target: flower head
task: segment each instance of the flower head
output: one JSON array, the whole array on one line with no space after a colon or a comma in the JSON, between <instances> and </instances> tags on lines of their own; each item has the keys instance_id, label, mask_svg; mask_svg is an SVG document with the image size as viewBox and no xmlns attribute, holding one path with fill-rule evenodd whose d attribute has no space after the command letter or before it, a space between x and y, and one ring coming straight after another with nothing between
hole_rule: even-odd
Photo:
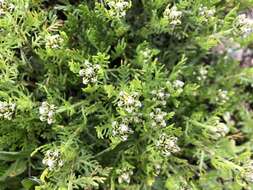
<instances>
[{"instance_id":1,"label":"flower head","mask_svg":"<svg viewBox=\"0 0 253 190\"><path fill-rule=\"evenodd\" d=\"M162 111L161 110L160 108L156 108L153 112L150 113L150 116L152 121L151 125L154 127L166 127L166 119L167 113Z\"/></svg>"},{"instance_id":2,"label":"flower head","mask_svg":"<svg viewBox=\"0 0 253 190\"><path fill-rule=\"evenodd\" d=\"M246 37L253 33L253 19L249 18L246 14L242 14L238 15L235 21L235 26L238 32L244 36L242 37Z\"/></svg>"},{"instance_id":3,"label":"flower head","mask_svg":"<svg viewBox=\"0 0 253 190\"><path fill-rule=\"evenodd\" d=\"M108 11L109 15L113 17L120 18L124 17L126 16L126 12L131 6L131 2L123 0L107 0L107 3L110 9Z\"/></svg>"},{"instance_id":4,"label":"flower head","mask_svg":"<svg viewBox=\"0 0 253 190\"><path fill-rule=\"evenodd\" d=\"M159 137L159 138L155 143L156 146L161 152L164 156L169 156L173 153L176 153L180 151L180 147L177 144L177 139L178 141L177 137L171 136L169 136L164 133L162 133Z\"/></svg>"},{"instance_id":5,"label":"flower head","mask_svg":"<svg viewBox=\"0 0 253 190\"><path fill-rule=\"evenodd\" d=\"M83 84L87 85L89 84L93 84L97 82L98 72L100 68L101 67L97 64L94 65L92 64L87 60L84 63L84 68L79 71L79 75L81 76L83 80Z\"/></svg>"},{"instance_id":6,"label":"flower head","mask_svg":"<svg viewBox=\"0 0 253 190\"><path fill-rule=\"evenodd\" d=\"M217 124L211 128L210 127L211 134L212 132L212 136L215 140L216 139L226 136L227 133L229 133L229 128L226 124L221 122L217 122Z\"/></svg>"},{"instance_id":7,"label":"flower head","mask_svg":"<svg viewBox=\"0 0 253 190\"><path fill-rule=\"evenodd\" d=\"M127 112L129 113L133 113L137 108L141 107L142 104L141 103L139 100L139 93L135 92L133 92L130 94L124 91L121 91L119 94L119 99L117 104L118 106L119 107L123 109Z\"/></svg>"},{"instance_id":8,"label":"flower head","mask_svg":"<svg viewBox=\"0 0 253 190\"><path fill-rule=\"evenodd\" d=\"M179 12L177 8L174 4L174 6L170 8L170 5L168 5L165 10L163 14L164 16L164 18L166 18L170 20L170 24L173 25L177 25L181 24L181 18L183 14L180 10Z\"/></svg>"},{"instance_id":9,"label":"flower head","mask_svg":"<svg viewBox=\"0 0 253 190\"><path fill-rule=\"evenodd\" d=\"M62 159L61 161L61 153L57 150L48 150L45 154L45 156L42 161L43 164L47 166L49 170L52 170L56 168L57 167L62 167L64 163Z\"/></svg>"},{"instance_id":10,"label":"flower head","mask_svg":"<svg viewBox=\"0 0 253 190\"><path fill-rule=\"evenodd\" d=\"M122 120L119 124L117 121L113 121L112 124L112 135L118 137L123 141L126 141L127 140L129 135L133 133L133 131L129 126L129 122L126 118L125 120Z\"/></svg>"},{"instance_id":11,"label":"flower head","mask_svg":"<svg viewBox=\"0 0 253 190\"><path fill-rule=\"evenodd\" d=\"M132 174L133 176L133 171L131 170L127 170L129 171L124 171L118 178L119 185L120 184L125 183L129 184L131 179Z\"/></svg>"},{"instance_id":12,"label":"flower head","mask_svg":"<svg viewBox=\"0 0 253 190\"><path fill-rule=\"evenodd\" d=\"M11 103L5 102L0 101L0 118L7 119L7 120L11 120L13 115L15 111L16 105L15 103Z\"/></svg>"},{"instance_id":13,"label":"flower head","mask_svg":"<svg viewBox=\"0 0 253 190\"><path fill-rule=\"evenodd\" d=\"M226 90L219 89L218 92L216 99L217 102L221 104L224 104L229 100L228 91Z\"/></svg>"},{"instance_id":14,"label":"flower head","mask_svg":"<svg viewBox=\"0 0 253 190\"><path fill-rule=\"evenodd\" d=\"M54 119L55 111L56 108L55 105L51 104L51 106L48 102L44 101L46 102L42 102L41 106L39 107L39 111L40 117L39 117L41 121L47 121L48 124L52 124L54 120L52 119Z\"/></svg>"},{"instance_id":15,"label":"flower head","mask_svg":"<svg viewBox=\"0 0 253 190\"><path fill-rule=\"evenodd\" d=\"M51 49L56 49L60 48L63 42L63 40L59 34L54 34L56 35L50 35L46 36L46 48L48 49L53 48Z\"/></svg>"}]
</instances>

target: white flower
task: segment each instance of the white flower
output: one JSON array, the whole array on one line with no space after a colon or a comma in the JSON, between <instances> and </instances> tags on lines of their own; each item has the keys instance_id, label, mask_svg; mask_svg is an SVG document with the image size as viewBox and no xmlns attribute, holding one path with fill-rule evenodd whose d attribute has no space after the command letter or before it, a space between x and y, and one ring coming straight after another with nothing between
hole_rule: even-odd
<instances>
[{"instance_id":1,"label":"white flower","mask_svg":"<svg viewBox=\"0 0 253 190\"><path fill-rule=\"evenodd\" d=\"M247 163L243 168L245 170L241 171L243 172L242 175L247 182L252 183L253 183L253 161L251 160L248 162Z\"/></svg>"},{"instance_id":2,"label":"white flower","mask_svg":"<svg viewBox=\"0 0 253 190\"><path fill-rule=\"evenodd\" d=\"M213 134L212 138L213 137L215 139L216 139L226 136L227 133L229 133L229 128L225 123L219 122L215 125L217 126L212 126L214 127L210 128L210 130Z\"/></svg>"},{"instance_id":3,"label":"white flower","mask_svg":"<svg viewBox=\"0 0 253 190\"><path fill-rule=\"evenodd\" d=\"M130 96L126 99L126 105L128 106L129 105L133 105L135 102L134 98Z\"/></svg>"},{"instance_id":4,"label":"white flower","mask_svg":"<svg viewBox=\"0 0 253 190\"><path fill-rule=\"evenodd\" d=\"M120 131L124 133L129 131L129 127L125 124L123 123L119 125Z\"/></svg>"},{"instance_id":5,"label":"white flower","mask_svg":"<svg viewBox=\"0 0 253 190\"><path fill-rule=\"evenodd\" d=\"M126 11L131 7L131 2L122 0L108 0L106 1L108 5L111 8L108 11L109 15L115 17L121 18L125 16L126 15Z\"/></svg>"},{"instance_id":6,"label":"white flower","mask_svg":"<svg viewBox=\"0 0 253 190\"><path fill-rule=\"evenodd\" d=\"M162 133L159 138L155 143L156 147L159 149L164 156L169 156L173 153L176 153L180 151L180 149L177 144L177 137L171 136L169 136L164 133Z\"/></svg>"},{"instance_id":7,"label":"white flower","mask_svg":"<svg viewBox=\"0 0 253 190\"><path fill-rule=\"evenodd\" d=\"M164 16L164 18L166 18L170 20L171 21L170 24L172 25L176 25L181 24L181 18L183 13L180 11L178 11L176 6L174 6L170 8L170 5L168 5L165 10L163 14Z\"/></svg>"},{"instance_id":8,"label":"white flower","mask_svg":"<svg viewBox=\"0 0 253 190\"><path fill-rule=\"evenodd\" d=\"M130 129L129 125L129 121L128 119L124 119L123 121L122 119L122 122L118 124L118 122L117 121L113 121L112 124L112 129L113 127L112 134L114 136L119 137L122 141L126 141L128 138L129 134L132 134L133 133L132 129Z\"/></svg>"},{"instance_id":9,"label":"white flower","mask_svg":"<svg viewBox=\"0 0 253 190\"><path fill-rule=\"evenodd\" d=\"M130 171L126 171L123 173L118 177L118 181L120 184L124 183L128 183L129 184L131 179L131 175L133 175L133 171L131 169Z\"/></svg>"},{"instance_id":10,"label":"white flower","mask_svg":"<svg viewBox=\"0 0 253 190\"><path fill-rule=\"evenodd\" d=\"M183 87L184 86L184 82L180 80L175 80L173 83L174 88L178 89Z\"/></svg>"},{"instance_id":11,"label":"white flower","mask_svg":"<svg viewBox=\"0 0 253 190\"><path fill-rule=\"evenodd\" d=\"M15 103L9 103L0 101L0 119L2 118L4 119L11 120L13 115L15 111L16 105Z\"/></svg>"},{"instance_id":12,"label":"white flower","mask_svg":"<svg viewBox=\"0 0 253 190\"><path fill-rule=\"evenodd\" d=\"M49 170L52 170L57 167L62 167L64 162L65 161L61 160L61 155L59 151L58 150L52 151L54 150L48 150L45 155L44 159L42 161L43 164L47 166Z\"/></svg>"},{"instance_id":13,"label":"white flower","mask_svg":"<svg viewBox=\"0 0 253 190\"><path fill-rule=\"evenodd\" d=\"M46 36L46 48L51 49L49 48L55 49L60 48L61 44L62 46L63 40L59 34L54 34L56 35L50 35Z\"/></svg>"},{"instance_id":14,"label":"white flower","mask_svg":"<svg viewBox=\"0 0 253 190\"><path fill-rule=\"evenodd\" d=\"M199 15L203 17L204 17L204 21L208 21L208 19L212 18L216 12L216 10L214 8L210 9L209 9L205 6L201 5L199 9Z\"/></svg>"},{"instance_id":15,"label":"white flower","mask_svg":"<svg viewBox=\"0 0 253 190\"><path fill-rule=\"evenodd\" d=\"M129 94L123 91L122 90L119 94L119 99L117 104L118 106L124 108L122 109L126 109L124 110L129 113L133 113L133 111L140 107L141 107L141 102L137 99L139 99L139 94L136 92L132 92L134 93Z\"/></svg>"},{"instance_id":16,"label":"white flower","mask_svg":"<svg viewBox=\"0 0 253 190\"><path fill-rule=\"evenodd\" d=\"M219 89L218 92L218 94L216 98L216 101L220 103L220 104L224 104L229 100L228 91L226 90Z\"/></svg>"},{"instance_id":17,"label":"white flower","mask_svg":"<svg viewBox=\"0 0 253 190\"><path fill-rule=\"evenodd\" d=\"M199 76L197 76L197 79L200 81L202 81L206 79L207 78L208 70L204 67L200 67L199 72Z\"/></svg>"},{"instance_id":18,"label":"white flower","mask_svg":"<svg viewBox=\"0 0 253 190\"><path fill-rule=\"evenodd\" d=\"M235 26L238 30L243 36L244 37L246 37L253 33L253 19L249 17L248 18L246 14L242 14L238 15L235 22Z\"/></svg>"},{"instance_id":19,"label":"white flower","mask_svg":"<svg viewBox=\"0 0 253 190\"><path fill-rule=\"evenodd\" d=\"M92 84L96 83L97 81L98 70L100 69L100 66L96 64L97 65L93 65L87 60L85 60L84 65L83 63L84 67L83 69L80 69L79 74L82 78L83 84L85 84L86 85L91 83Z\"/></svg>"},{"instance_id":20,"label":"white flower","mask_svg":"<svg viewBox=\"0 0 253 190\"><path fill-rule=\"evenodd\" d=\"M47 165L49 168L49 170L52 170L55 166L55 161L51 159L48 159L47 161Z\"/></svg>"},{"instance_id":21,"label":"white flower","mask_svg":"<svg viewBox=\"0 0 253 190\"><path fill-rule=\"evenodd\" d=\"M48 124L52 124L53 123L53 119L55 114L55 109L57 108L53 105L48 104L46 101L44 102L42 102L41 106L39 108L39 115L40 113L39 119L42 121L47 121Z\"/></svg>"},{"instance_id":22,"label":"white flower","mask_svg":"<svg viewBox=\"0 0 253 190\"><path fill-rule=\"evenodd\" d=\"M79 74L82 78L85 74L85 69L81 69L79 72Z\"/></svg>"}]
</instances>

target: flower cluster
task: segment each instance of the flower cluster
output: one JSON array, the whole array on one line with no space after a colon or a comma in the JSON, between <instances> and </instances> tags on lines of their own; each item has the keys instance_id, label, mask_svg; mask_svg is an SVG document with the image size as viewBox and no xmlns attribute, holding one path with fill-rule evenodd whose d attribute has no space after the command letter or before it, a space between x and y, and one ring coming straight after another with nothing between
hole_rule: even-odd
<instances>
[{"instance_id":1,"label":"flower cluster","mask_svg":"<svg viewBox=\"0 0 253 190\"><path fill-rule=\"evenodd\" d=\"M177 7L175 6L174 6L170 8L170 5L168 5L165 10L163 14L164 18L168 19L170 20L170 24L173 25L177 25L181 24L181 18L183 14L182 11L178 11Z\"/></svg>"},{"instance_id":2,"label":"flower cluster","mask_svg":"<svg viewBox=\"0 0 253 190\"><path fill-rule=\"evenodd\" d=\"M59 49L61 46L63 42L63 38L58 34L54 34L56 35L50 35L46 36L46 43L45 45L47 49L51 49L49 48L55 49Z\"/></svg>"},{"instance_id":3,"label":"flower cluster","mask_svg":"<svg viewBox=\"0 0 253 190\"><path fill-rule=\"evenodd\" d=\"M156 146L161 152L164 156L169 156L173 153L176 153L180 151L180 147L177 144L177 139L178 141L177 137L171 136L169 136L164 133L162 133L159 137L159 138L155 143Z\"/></svg>"},{"instance_id":4,"label":"flower cluster","mask_svg":"<svg viewBox=\"0 0 253 190\"><path fill-rule=\"evenodd\" d=\"M124 119L126 120L121 121L123 122L118 123L117 121L113 121L112 124L113 132L112 130L112 135L114 136L118 136L122 141L126 141L127 140L129 135L133 133L133 130L129 127L129 123L128 120Z\"/></svg>"},{"instance_id":5,"label":"flower cluster","mask_svg":"<svg viewBox=\"0 0 253 190\"><path fill-rule=\"evenodd\" d=\"M218 92L218 94L216 98L216 101L220 103L220 104L224 104L229 100L228 91L226 90L219 89Z\"/></svg>"},{"instance_id":6,"label":"flower cluster","mask_svg":"<svg viewBox=\"0 0 253 190\"><path fill-rule=\"evenodd\" d=\"M130 94L124 91L121 91L119 94L119 99L118 104L117 102L118 107L122 108L128 113L133 113L134 111L142 106L141 102L139 100L139 96L140 96L138 92L134 92Z\"/></svg>"},{"instance_id":7,"label":"flower cluster","mask_svg":"<svg viewBox=\"0 0 253 190\"><path fill-rule=\"evenodd\" d=\"M110 16L119 18L124 17L125 17L127 10L131 7L131 3L129 1L119 0L107 0L107 3L110 9L108 12L109 12Z\"/></svg>"},{"instance_id":8,"label":"flower cluster","mask_svg":"<svg viewBox=\"0 0 253 190\"><path fill-rule=\"evenodd\" d=\"M160 108L156 108L153 113L152 111L150 114L150 116L152 120L151 126L154 127L166 127L166 119L167 113L162 111Z\"/></svg>"},{"instance_id":9,"label":"flower cluster","mask_svg":"<svg viewBox=\"0 0 253 190\"><path fill-rule=\"evenodd\" d=\"M53 104L51 105L47 103L49 102L42 102L41 106L39 107L40 119L42 121L47 121L48 124L52 124L53 123L53 119L55 114L55 110L56 108Z\"/></svg>"},{"instance_id":10,"label":"flower cluster","mask_svg":"<svg viewBox=\"0 0 253 190\"><path fill-rule=\"evenodd\" d=\"M168 92L167 94L164 88L162 88L157 90L152 90L151 93L153 96L152 100L156 102L162 103L160 104L164 106L165 106L167 102L166 99L171 96L170 95Z\"/></svg>"},{"instance_id":11,"label":"flower cluster","mask_svg":"<svg viewBox=\"0 0 253 190\"><path fill-rule=\"evenodd\" d=\"M12 114L13 116L16 106L16 104L14 103L9 103L0 101L0 118L6 119L9 120L13 119L12 118Z\"/></svg>"},{"instance_id":12,"label":"flower cluster","mask_svg":"<svg viewBox=\"0 0 253 190\"><path fill-rule=\"evenodd\" d=\"M48 150L45 155L44 159L42 161L43 164L47 166L49 170L53 170L55 168L64 166L63 165L63 160L61 158L61 154L57 149L56 151Z\"/></svg>"},{"instance_id":13,"label":"flower cluster","mask_svg":"<svg viewBox=\"0 0 253 190\"><path fill-rule=\"evenodd\" d=\"M245 37L246 37L253 33L253 19L249 18L246 14L240 14L236 19L235 25L239 32L241 34Z\"/></svg>"},{"instance_id":14,"label":"flower cluster","mask_svg":"<svg viewBox=\"0 0 253 190\"><path fill-rule=\"evenodd\" d=\"M84 68L79 71L79 74L82 78L83 84L87 85L89 84L93 84L97 82L98 76L98 72L100 68L101 67L97 64L94 65L89 62L90 61L85 60L84 64Z\"/></svg>"},{"instance_id":15,"label":"flower cluster","mask_svg":"<svg viewBox=\"0 0 253 190\"><path fill-rule=\"evenodd\" d=\"M207 22L208 20L209 19L213 17L216 11L214 8L210 9L209 9L205 6L201 5L199 8L199 14L203 19L203 21Z\"/></svg>"},{"instance_id":16,"label":"flower cluster","mask_svg":"<svg viewBox=\"0 0 253 190\"><path fill-rule=\"evenodd\" d=\"M128 171L124 171L121 175L118 176L118 183L120 184L125 183L129 184L131 179L132 174L133 176L133 171L131 170L126 170Z\"/></svg>"},{"instance_id":17,"label":"flower cluster","mask_svg":"<svg viewBox=\"0 0 253 190\"><path fill-rule=\"evenodd\" d=\"M0 0L0 16L5 14L6 12L10 12L14 11L15 7L16 6L12 3L7 2L4 0Z\"/></svg>"},{"instance_id":18,"label":"flower cluster","mask_svg":"<svg viewBox=\"0 0 253 190\"><path fill-rule=\"evenodd\" d=\"M250 183L253 183L253 162L251 159L248 163L243 166L243 175L242 175L245 180Z\"/></svg>"},{"instance_id":19,"label":"flower cluster","mask_svg":"<svg viewBox=\"0 0 253 190\"><path fill-rule=\"evenodd\" d=\"M140 53L142 57L143 62L146 63L151 60L151 59L153 55L152 56L152 52L149 48L145 48L145 49L140 52Z\"/></svg>"},{"instance_id":20,"label":"flower cluster","mask_svg":"<svg viewBox=\"0 0 253 190\"><path fill-rule=\"evenodd\" d=\"M202 81L206 79L207 78L208 70L204 67L200 67L199 72L198 70L199 75L197 76L197 80Z\"/></svg>"},{"instance_id":21,"label":"flower cluster","mask_svg":"<svg viewBox=\"0 0 253 190\"><path fill-rule=\"evenodd\" d=\"M229 133L229 127L224 123L217 121L215 125L209 129L212 135L213 140L214 139L218 139L222 137L226 136L227 133Z\"/></svg>"},{"instance_id":22,"label":"flower cluster","mask_svg":"<svg viewBox=\"0 0 253 190\"><path fill-rule=\"evenodd\" d=\"M176 80L174 81L173 81L172 85L175 90L179 93L182 93L183 92L184 82L180 80Z\"/></svg>"},{"instance_id":23,"label":"flower cluster","mask_svg":"<svg viewBox=\"0 0 253 190\"><path fill-rule=\"evenodd\" d=\"M183 88L184 84L184 82L180 80L175 80L173 83L173 87L177 89L182 88Z\"/></svg>"}]
</instances>

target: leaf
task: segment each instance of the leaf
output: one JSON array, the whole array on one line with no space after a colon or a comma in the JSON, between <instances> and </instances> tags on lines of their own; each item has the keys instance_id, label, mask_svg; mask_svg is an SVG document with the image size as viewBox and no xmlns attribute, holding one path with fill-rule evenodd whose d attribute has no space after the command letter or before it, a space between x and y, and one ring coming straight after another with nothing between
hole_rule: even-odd
<instances>
[{"instance_id":1,"label":"leaf","mask_svg":"<svg viewBox=\"0 0 253 190\"><path fill-rule=\"evenodd\" d=\"M105 92L107 93L109 99L110 98L114 95L114 90L115 90L113 85L104 85Z\"/></svg>"},{"instance_id":2,"label":"leaf","mask_svg":"<svg viewBox=\"0 0 253 190\"><path fill-rule=\"evenodd\" d=\"M74 73L78 73L80 69L80 64L73 61L70 61L68 64L71 72L72 71Z\"/></svg>"},{"instance_id":3,"label":"leaf","mask_svg":"<svg viewBox=\"0 0 253 190\"><path fill-rule=\"evenodd\" d=\"M232 24L238 13L237 12L239 7L237 4L237 6L230 10L229 13L225 16L224 20L223 29L225 30L230 29Z\"/></svg>"},{"instance_id":4,"label":"leaf","mask_svg":"<svg viewBox=\"0 0 253 190\"><path fill-rule=\"evenodd\" d=\"M8 177L14 177L21 174L26 170L27 166L27 160L22 159L18 159L17 161L12 164L11 165L6 171L0 178L0 181L2 181L6 179Z\"/></svg>"},{"instance_id":5,"label":"leaf","mask_svg":"<svg viewBox=\"0 0 253 190\"><path fill-rule=\"evenodd\" d=\"M113 60L120 56L124 51L126 47L126 43L124 38L120 39L122 40L119 40L115 48L115 50L116 51L112 52L112 58Z\"/></svg>"},{"instance_id":6,"label":"leaf","mask_svg":"<svg viewBox=\"0 0 253 190\"><path fill-rule=\"evenodd\" d=\"M41 183L41 182L38 178L34 177L30 177L32 178L27 178L23 180L22 180L21 184L22 182L23 187L27 190L29 190L36 185L42 184Z\"/></svg>"},{"instance_id":7,"label":"leaf","mask_svg":"<svg viewBox=\"0 0 253 190\"><path fill-rule=\"evenodd\" d=\"M29 156L30 153L28 151L20 152L14 152L0 151L0 160L8 161L12 161L16 160L20 158L24 158Z\"/></svg>"}]
</instances>

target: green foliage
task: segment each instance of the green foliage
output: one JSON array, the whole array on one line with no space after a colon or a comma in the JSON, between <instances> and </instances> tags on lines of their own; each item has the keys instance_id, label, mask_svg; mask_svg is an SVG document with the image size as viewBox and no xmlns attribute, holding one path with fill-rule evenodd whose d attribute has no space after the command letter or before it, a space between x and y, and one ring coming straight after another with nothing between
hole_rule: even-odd
<instances>
[{"instance_id":1,"label":"green foliage","mask_svg":"<svg viewBox=\"0 0 253 190\"><path fill-rule=\"evenodd\" d=\"M252 47L252 38L253 24L246 19L242 20L242 13L253 6L253 1L222 0L141 0L93 0L74 1L70 0L0 0L0 189L51 190L95 189L160 190L200 190L204 189L227 190L249 190L253 188L253 168L252 151L253 141L252 96L253 68L244 67L230 55L228 49L218 54L215 49L230 40L244 47Z\"/></svg>"}]
</instances>

